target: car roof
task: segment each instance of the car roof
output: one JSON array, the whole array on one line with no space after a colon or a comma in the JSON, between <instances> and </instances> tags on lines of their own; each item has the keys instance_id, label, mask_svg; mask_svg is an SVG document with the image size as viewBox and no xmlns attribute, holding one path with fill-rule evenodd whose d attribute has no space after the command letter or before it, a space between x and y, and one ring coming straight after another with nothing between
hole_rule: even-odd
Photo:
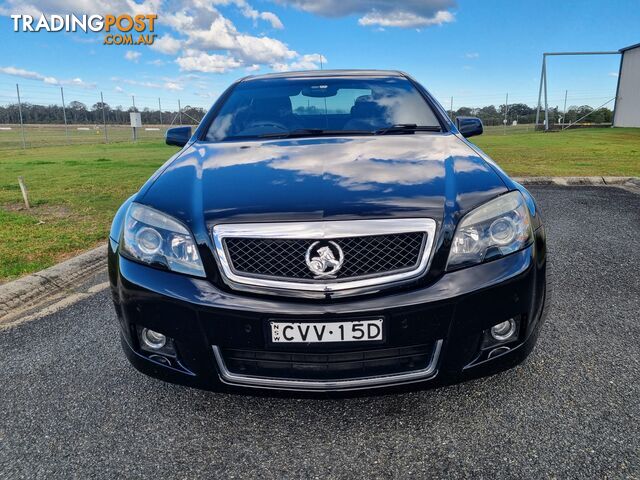
<instances>
[{"instance_id":1,"label":"car roof","mask_svg":"<svg viewBox=\"0 0 640 480\"><path fill-rule=\"evenodd\" d=\"M272 73L254 76L249 76L242 79L241 82L249 82L257 80L285 78L311 78L334 77L356 76L377 77L403 77L407 76L403 72L391 70L368 70L346 69L337 69L335 70L317 70L297 71Z\"/></svg>"}]
</instances>

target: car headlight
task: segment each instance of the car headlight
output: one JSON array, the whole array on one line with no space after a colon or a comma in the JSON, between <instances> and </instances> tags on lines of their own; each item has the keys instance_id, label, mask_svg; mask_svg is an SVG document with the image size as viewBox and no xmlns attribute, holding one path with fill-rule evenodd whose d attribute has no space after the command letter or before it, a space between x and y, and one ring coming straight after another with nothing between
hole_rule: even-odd
<instances>
[{"instance_id":1,"label":"car headlight","mask_svg":"<svg viewBox=\"0 0 640 480\"><path fill-rule=\"evenodd\" d=\"M126 213L121 247L124 254L144 263L162 267L173 271L196 276L204 277L205 273L197 247L189 230L181 223L171 217L156 210L133 202Z\"/></svg>"},{"instance_id":2,"label":"car headlight","mask_svg":"<svg viewBox=\"0 0 640 480\"><path fill-rule=\"evenodd\" d=\"M457 227L452 243L447 266L448 270L476 264L517 251L527 246L533 238L530 215L522 195L519 191L514 191L496 198L470 212L462 219Z\"/></svg>"}]
</instances>

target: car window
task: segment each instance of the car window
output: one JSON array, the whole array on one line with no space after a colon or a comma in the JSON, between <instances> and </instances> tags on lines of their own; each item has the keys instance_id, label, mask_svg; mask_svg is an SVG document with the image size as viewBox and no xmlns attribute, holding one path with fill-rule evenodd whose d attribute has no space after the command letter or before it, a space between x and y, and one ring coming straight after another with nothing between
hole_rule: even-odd
<instances>
[{"instance_id":1,"label":"car window","mask_svg":"<svg viewBox=\"0 0 640 480\"><path fill-rule=\"evenodd\" d=\"M238 84L224 103L209 129L206 138L210 141L259 138L266 136L286 135L291 133L312 130L311 134L321 130L339 134L342 130L351 134L360 132L368 134L394 125L405 124L428 127L439 127L438 119L423 97L407 79L402 77L356 77L320 78L286 78L249 80Z\"/></svg>"},{"instance_id":2,"label":"car window","mask_svg":"<svg viewBox=\"0 0 640 480\"><path fill-rule=\"evenodd\" d=\"M359 97L372 95L371 89L345 88L339 88L334 96L323 98L316 98L304 95L302 92L295 96L290 97L292 105L293 112L298 115L338 114L350 114L351 109L355 104Z\"/></svg>"}]
</instances>

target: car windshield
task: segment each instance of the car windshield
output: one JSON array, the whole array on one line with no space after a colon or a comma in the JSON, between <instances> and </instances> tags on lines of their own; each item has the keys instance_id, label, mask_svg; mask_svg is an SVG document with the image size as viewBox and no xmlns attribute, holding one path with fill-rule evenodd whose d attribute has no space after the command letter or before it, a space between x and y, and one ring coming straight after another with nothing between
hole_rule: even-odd
<instances>
[{"instance_id":1,"label":"car windshield","mask_svg":"<svg viewBox=\"0 0 640 480\"><path fill-rule=\"evenodd\" d=\"M352 77L334 78L284 78L251 80L239 83L226 100L209 128L206 139L212 141L259 138L274 138L292 136L309 136L325 134L338 135L413 133L421 131L440 131L440 124L432 109L410 81L402 77Z\"/></svg>"}]
</instances>

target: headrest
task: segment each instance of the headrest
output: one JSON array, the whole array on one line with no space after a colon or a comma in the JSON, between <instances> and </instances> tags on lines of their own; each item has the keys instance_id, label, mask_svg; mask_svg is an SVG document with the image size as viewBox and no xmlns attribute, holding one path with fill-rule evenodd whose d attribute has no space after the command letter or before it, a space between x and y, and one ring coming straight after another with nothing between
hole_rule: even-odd
<instances>
[{"instance_id":1,"label":"headrest","mask_svg":"<svg viewBox=\"0 0 640 480\"><path fill-rule=\"evenodd\" d=\"M383 117L387 108L380 105L370 96L366 95L357 98L355 103L351 110L352 117L361 118L370 118Z\"/></svg>"}]
</instances>

